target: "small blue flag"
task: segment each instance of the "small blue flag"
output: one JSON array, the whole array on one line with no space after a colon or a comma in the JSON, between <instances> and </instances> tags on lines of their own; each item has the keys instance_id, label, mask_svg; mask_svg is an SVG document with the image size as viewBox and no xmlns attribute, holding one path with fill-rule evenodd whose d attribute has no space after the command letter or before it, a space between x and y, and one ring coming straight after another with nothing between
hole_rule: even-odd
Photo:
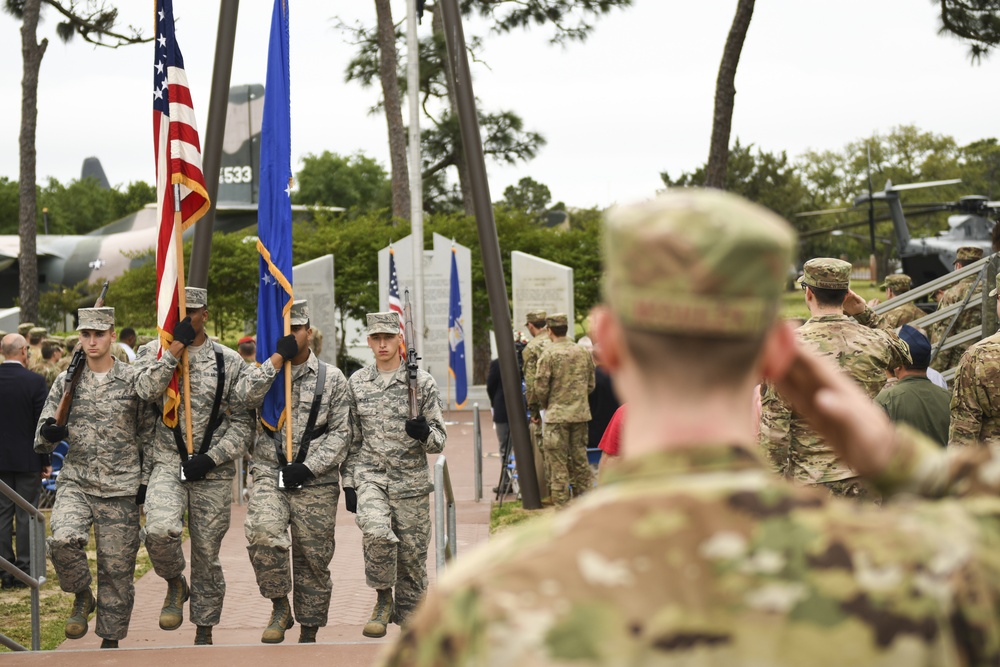
<instances>
[{"instance_id":1,"label":"small blue flag","mask_svg":"<svg viewBox=\"0 0 1000 667\"><path fill-rule=\"evenodd\" d=\"M456 395L456 408L463 408L467 400L467 381L464 336L462 320L462 309L456 251L453 245L451 263L449 322L449 372L455 383Z\"/></svg>"},{"instance_id":2,"label":"small blue flag","mask_svg":"<svg viewBox=\"0 0 1000 667\"><path fill-rule=\"evenodd\" d=\"M265 363L276 350L276 342L284 333L284 322L292 303L292 221L290 195L292 185L290 133L290 99L287 0L275 0L271 26L261 136L260 165L260 187L258 211L258 250L260 254L260 279L258 296L257 361ZM282 427L285 416L285 386L282 369L272 385L263 403L261 419L268 428L275 430Z\"/></svg>"}]
</instances>

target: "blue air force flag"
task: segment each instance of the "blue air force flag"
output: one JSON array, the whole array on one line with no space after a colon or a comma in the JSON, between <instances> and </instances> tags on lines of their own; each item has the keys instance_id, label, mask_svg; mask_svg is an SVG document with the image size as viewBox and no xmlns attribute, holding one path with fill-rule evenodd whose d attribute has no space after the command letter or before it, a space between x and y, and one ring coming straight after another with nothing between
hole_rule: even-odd
<instances>
[{"instance_id":1,"label":"blue air force flag","mask_svg":"<svg viewBox=\"0 0 1000 667\"><path fill-rule=\"evenodd\" d=\"M463 408L467 400L467 382L462 310L459 280L455 247L452 245L451 262L449 319L449 372L455 383L456 408Z\"/></svg>"}]
</instances>

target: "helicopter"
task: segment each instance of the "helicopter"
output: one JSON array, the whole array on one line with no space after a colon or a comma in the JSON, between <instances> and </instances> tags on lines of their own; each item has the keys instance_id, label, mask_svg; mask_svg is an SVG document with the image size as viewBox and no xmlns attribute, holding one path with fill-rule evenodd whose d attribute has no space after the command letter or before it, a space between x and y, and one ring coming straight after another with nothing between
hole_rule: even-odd
<instances>
[{"instance_id":1,"label":"helicopter","mask_svg":"<svg viewBox=\"0 0 1000 667\"><path fill-rule=\"evenodd\" d=\"M1000 201L990 201L987 197L975 195L963 197L954 202L905 205L900 201L900 193L915 189L960 184L960 178L922 183L894 185L889 180L882 191L870 191L855 198L851 207L801 213L797 217L844 213L868 209L869 219L801 233L800 238L832 233L851 227L870 226L874 256L874 222L892 220L895 236L895 247L902 266L902 272L910 276L914 287L927 283L952 271L958 248L965 246L978 246L988 255L991 251L995 219L1000 211ZM927 215L950 210L947 229L929 237L912 237L906 220L907 216ZM883 201L888 206L888 213L876 216L874 205Z\"/></svg>"}]
</instances>

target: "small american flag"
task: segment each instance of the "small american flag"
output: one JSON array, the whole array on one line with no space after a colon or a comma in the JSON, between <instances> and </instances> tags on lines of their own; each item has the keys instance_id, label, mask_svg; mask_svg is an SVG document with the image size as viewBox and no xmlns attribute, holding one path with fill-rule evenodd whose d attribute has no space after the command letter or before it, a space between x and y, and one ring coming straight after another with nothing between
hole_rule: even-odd
<instances>
[{"instance_id":1,"label":"small american flag","mask_svg":"<svg viewBox=\"0 0 1000 667\"><path fill-rule=\"evenodd\" d=\"M402 303L399 294L399 287L394 258L394 250L390 244L389 253L389 291L388 302L390 311L396 312L400 319L400 331L405 335L404 312Z\"/></svg>"},{"instance_id":2,"label":"small american flag","mask_svg":"<svg viewBox=\"0 0 1000 667\"><path fill-rule=\"evenodd\" d=\"M179 274L178 253L184 250L176 247L175 224L180 224L183 232L207 212L209 204L201 163L200 143L182 56L176 40L171 0L158 0L156 8L156 34L153 73L153 132L156 168L158 235L156 253L157 282L156 286L157 318L161 354L171 344L173 327L178 321L178 281L184 279ZM164 422L170 426L176 425L179 393L176 372L165 394L163 416ZM175 192L179 193L180 202L175 201Z\"/></svg>"}]
</instances>

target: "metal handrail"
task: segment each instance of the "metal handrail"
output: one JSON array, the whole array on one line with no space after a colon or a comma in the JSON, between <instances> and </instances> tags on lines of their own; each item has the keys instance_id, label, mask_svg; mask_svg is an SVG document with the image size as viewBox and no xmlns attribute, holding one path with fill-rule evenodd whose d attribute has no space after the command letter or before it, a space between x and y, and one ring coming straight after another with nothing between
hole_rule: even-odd
<instances>
[{"instance_id":1,"label":"metal handrail","mask_svg":"<svg viewBox=\"0 0 1000 667\"><path fill-rule=\"evenodd\" d=\"M480 502L483 496L482 475L482 440L480 414L478 402L473 404L473 423L474 467L474 498L475 502Z\"/></svg>"},{"instance_id":2,"label":"metal handrail","mask_svg":"<svg viewBox=\"0 0 1000 667\"><path fill-rule=\"evenodd\" d=\"M25 574L14 564L0 556L0 568L31 588L31 650L36 651L40 650L41 629L40 631L39 590L46 581L45 516L8 485L0 480L0 492L28 514L30 518L29 527L29 542L30 576ZM13 651L24 651L29 650L0 632L0 643Z\"/></svg>"},{"instance_id":3,"label":"metal handrail","mask_svg":"<svg viewBox=\"0 0 1000 667\"><path fill-rule=\"evenodd\" d=\"M440 455L435 463L434 476L436 570L439 574L445 564L457 556L457 524L455 500L445 455Z\"/></svg>"}]
</instances>

